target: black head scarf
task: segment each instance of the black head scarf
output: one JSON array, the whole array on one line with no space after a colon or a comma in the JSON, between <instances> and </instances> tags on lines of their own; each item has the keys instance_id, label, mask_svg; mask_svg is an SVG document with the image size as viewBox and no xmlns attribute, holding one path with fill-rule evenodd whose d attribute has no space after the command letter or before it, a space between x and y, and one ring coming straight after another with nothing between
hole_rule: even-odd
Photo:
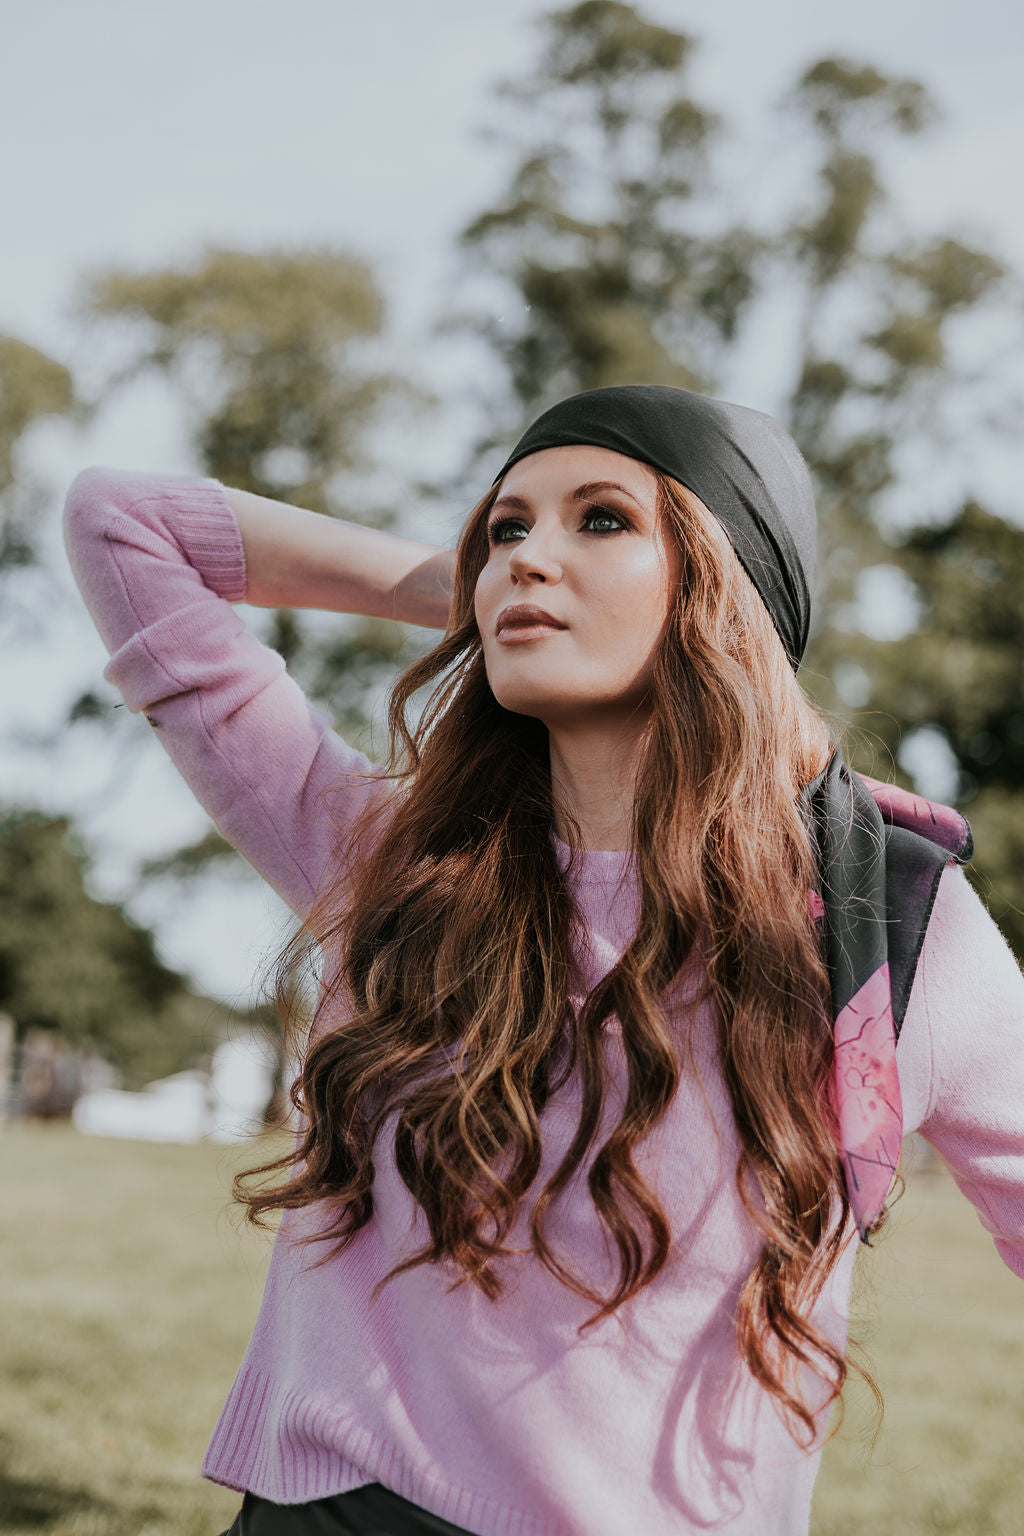
<instances>
[{"instance_id":1,"label":"black head scarf","mask_svg":"<svg viewBox=\"0 0 1024 1536\"><path fill-rule=\"evenodd\" d=\"M660 469L693 491L715 515L767 607L795 670L806 646L815 573L816 515L812 485L807 467L794 441L774 418L748 408L668 386L636 385L591 390L568 398L542 414L524 433L495 479L495 484L518 460L540 449L577 444L605 447Z\"/></svg>"},{"instance_id":2,"label":"black head scarf","mask_svg":"<svg viewBox=\"0 0 1024 1536\"><path fill-rule=\"evenodd\" d=\"M865 1241L884 1207L902 1142L902 1109L895 1051L942 871L948 863L966 864L974 852L970 826L957 811L855 773L834 746L827 766L803 792L800 805L817 850L819 890L808 893L830 972L835 1045L832 1092L849 1201L858 1230ZM543 449L581 444L608 448L663 471L695 493L719 522L768 610L795 670L807 645L816 559L816 514L810 474L795 442L775 419L759 411L669 386L626 385L586 391L555 404L528 427L499 471L495 485L518 460Z\"/></svg>"}]
</instances>

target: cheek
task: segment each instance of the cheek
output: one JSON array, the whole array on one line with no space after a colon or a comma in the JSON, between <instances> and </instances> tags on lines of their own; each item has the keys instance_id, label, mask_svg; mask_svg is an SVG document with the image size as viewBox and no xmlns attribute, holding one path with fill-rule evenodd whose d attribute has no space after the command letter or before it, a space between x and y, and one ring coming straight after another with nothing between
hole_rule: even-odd
<instances>
[{"instance_id":1,"label":"cheek","mask_svg":"<svg viewBox=\"0 0 1024 1536\"><path fill-rule=\"evenodd\" d=\"M608 643L623 646L631 656L645 655L657 644L671 610L674 583L663 559L648 555L642 559L625 564L618 569L607 584L604 601L596 605L596 612L603 612L605 621L602 626Z\"/></svg>"},{"instance_id":2,"label":"cheek","mask_svg":"<svg viewBox=\"0 0 1024 1536\"><path fill-rule=\"evenodd\" d=\"M655 640L661 639L667 626L671 624L676 610L681 574L681 559L675 548L660 547L656 564L649 577L649 595L651 622Z\"/></svg>"},{"instance_id":3,"label":"cheek","mask_svg":"<svg viewBox=\"0 0 1024 1536\"><path fill-rule=\"evenodd\" d=\"M483 635L485 628L485 620L488 609L488 594L490 585L489 576L489 566L485 566L480 573L475 584L473 604L478 627Z\"/></svg>"},{"instance_id":4,"label":"cheek","mask_svg":"<svg viewBox=\"0 0 1024 1536\"><path fill-rule=\"evenodd\" d=\"M507 582L497 562L491 561L482 568L475 584L473 602L474 614L485 656L489 656L497 644L493 631L498 612L508 602Z\"/></svg>"}]
</instances>

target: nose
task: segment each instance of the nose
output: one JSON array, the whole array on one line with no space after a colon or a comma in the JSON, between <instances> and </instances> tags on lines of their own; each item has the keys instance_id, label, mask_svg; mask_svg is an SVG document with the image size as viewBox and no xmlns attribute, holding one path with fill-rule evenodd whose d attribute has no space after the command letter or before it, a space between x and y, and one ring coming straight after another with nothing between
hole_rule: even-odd
<instances>
[{"instance_id":1,"label":"nose","mask_svg":"<svg viewBox=\"0 0 1024 1536\"><path fill-rule=\"evenodd\" d=\"M561 567L554 541L550 533L543 533L536 524L528 533L526 537L515 542L510 549L508 564L509 575L514 583L529 581L548 583L557 582L561 576Z\"/></svg>"}]
</instances>

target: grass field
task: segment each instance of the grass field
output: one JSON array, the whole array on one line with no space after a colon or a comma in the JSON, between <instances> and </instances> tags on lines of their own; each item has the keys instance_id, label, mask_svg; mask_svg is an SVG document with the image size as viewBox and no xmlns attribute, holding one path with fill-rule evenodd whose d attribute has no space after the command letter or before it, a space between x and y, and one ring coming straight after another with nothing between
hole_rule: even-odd
<instances>
[{"instance_id":1,"label":"grass field","mask_svg":"<svg viewBox=\"0 0 1024 1536\"><path fill-rule=\"evenodd\" d=\"M64 1125L15 1125L0 1133L4 1186L0 1210L0 1530L4 1536L214 1536L230 1522L239 1498L198 1478L199 1461L255 1319L269 1248L268 1241L242 1234L227 1205L231 1174L253 1149L161 1146L83 1138ZM970 1207L943 1173L913 1173L886 1238L859 1273L860 1326L886 1398L885 1426L872 1452L864 1395L853 1393L844 1430L826 1451L815 1497L813 1536L1021 1536L1024 1531L1024 1291L996 1254Z\"/></svg>"}]
</instances>

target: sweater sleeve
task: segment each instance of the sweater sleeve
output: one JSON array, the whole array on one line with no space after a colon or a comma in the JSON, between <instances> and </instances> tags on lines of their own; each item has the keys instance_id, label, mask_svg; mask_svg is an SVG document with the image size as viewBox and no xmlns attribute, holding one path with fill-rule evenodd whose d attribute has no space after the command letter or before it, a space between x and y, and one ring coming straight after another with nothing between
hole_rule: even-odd
<instances>
[{"instance_id":1,"label":"sweater sleeve","mask_svg":"<svg viewBox=\"0 0 1024 1536\"><path fill-rule=\"evenodd\" d=\"M66 495L63 524L65 546L74 576L110 657L102 675L118 689L131 712L142 712L216 827L300 917L306 919L341 829L382 789L377 769L335 733L327 716L309 701L277 653L250 635L232 605L246 599L245 554L237 520L221 484L213 479L131 472L93 466L77 474ZM323 798L331 790L330 812Z\"/></svg>"},{"instance_id":2,"label":"sweater sleeve","mask_svg":"<svg viewBox=\"0 0 1024 1536\"><path fill-rule=\"evenodd\" d=\"M909 1011L904 1027L913 1037L899 1044L923 1062L922 1080L929 1082L919 1131L943 1158L1009 1267L1024 1279L1024 976L1003 936L959 866L949 865L943 872L920 963L920 1006Z\"/></svg>"}]
</instances>

